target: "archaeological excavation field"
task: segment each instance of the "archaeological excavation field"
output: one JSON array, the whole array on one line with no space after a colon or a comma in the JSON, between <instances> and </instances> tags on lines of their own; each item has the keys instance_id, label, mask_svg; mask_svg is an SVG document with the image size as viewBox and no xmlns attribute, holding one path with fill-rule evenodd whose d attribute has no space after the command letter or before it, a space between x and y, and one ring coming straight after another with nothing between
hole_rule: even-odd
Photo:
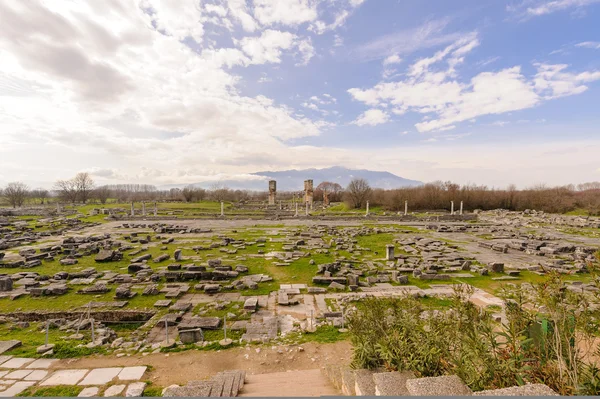
<instances>
[{"instance_id":1,"label":"archaeological excavation field","mask_svg":"<svg viewBox=\"0 0 600 399\"><path fill-rule=\"evenodd\" d=\"M410 298L426 309L444 313L451 309L457 286L470 287L468 301L493 319L498 326L507 320L505 290L519 285L526 290L559 275L567 291L588 298L593 308L596 304L600 219L538 213L495 211L464 215L433 214L407 215L299 212L289 204L265 212L247 208L235 210L215 203L197 213L187 204L145 204L136 214L125 206L100 208L88 206L62 210L51 215L0 216L0 395L47 393L58 395L163 395L177 396L198 395L225 396L264 394L260 383L290 370L298 370L298 385L307 377L323 388L313 394L375 394L375 387L383 391L393 375L373 377L375 371L346 375L352 356L352 319L366 298ZM412 395L428 394L415 383L405 383ZM428 376L417 373L404 380ZM324 370L315 377L308 370Z\"/></svg>"}]
</instances>

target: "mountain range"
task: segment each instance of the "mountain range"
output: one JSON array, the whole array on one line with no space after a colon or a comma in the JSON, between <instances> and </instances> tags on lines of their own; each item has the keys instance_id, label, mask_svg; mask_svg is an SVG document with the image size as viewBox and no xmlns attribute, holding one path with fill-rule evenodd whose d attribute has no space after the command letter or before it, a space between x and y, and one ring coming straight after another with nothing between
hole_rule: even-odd
<instances>
[{"instance_id":1,"label":"mountain range","mask_svg":"<svg viewBox=\"0 0 600 399\"><path fill-rule=\"evenodd\" d=\"M277 180L277 191L299 191L303 190L304 184L304 180L313 179L315 189L322 182L327 181L337 183L344 187L348 185L353 178L362 178L368 181L372 188L377 188L390 189L422 185L423 183L419 181L407 179L393 174L389 172L373 171L362 169L350 169L337 166L323 169L314 169L275 171L263 171L250 174L257 176L264 177L264 180L224 180L219 183L231 189L235 189L263 191L268 191L268 180ZM193 184L195 186L209 188L213 182L206 181Z\"/></svg>"}]
</instances>

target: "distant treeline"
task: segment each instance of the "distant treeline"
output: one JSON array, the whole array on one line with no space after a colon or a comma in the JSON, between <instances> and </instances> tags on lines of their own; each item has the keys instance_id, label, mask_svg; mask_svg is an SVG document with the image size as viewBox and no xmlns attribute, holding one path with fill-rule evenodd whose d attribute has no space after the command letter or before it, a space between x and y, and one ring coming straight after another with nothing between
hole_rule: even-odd
<instances>
[{"instance_id":1,"label":"distant treeline","mask_svg":"<svg viewBox=\"0 0 600 399\"><path fill-rule=\"evenodd\" d=\"M323 182L314 189L314 200L320 202L326 198L330 203L344 202L351 208L365 208L367 199L372 207L378 206L388 211L404 211L404 201L408 201L409 212L439 210L450 210L450 204L453 200L457 211L462 200L466 211L500 209L519 211L530 209L552 213L565 213L576 210L583 210L592 215L600 215L600 182L552 187L542 185L520 190L513 185L505 189L498 189L475 185L461 185L450 182L435 182L416 187L385 190L372 188L365 179L355 179L345 189L336 183ZM145 184L121 184L96 186L88 173L80 173L72 179L58 181L52 191L41 189L32 190L21 182L9 183L4 189L0 188L0 202L17 207L27 204L44 204L51 200L66 203L96 203L142 201L179 201L192 202L205 200L234 202L255 201L267 201L268 193L264 191L234 190L216 182L208 189L191 186L166 190L158 190L156 186ZM304 191L277 192L277 200L288 201L295 199L303 202Z\"/></svg>"},{"instance_id":2,"label":"distant treeline","mask_svg":"<svg viewBox=\"0 0 600 399\"><path fill-rule=\"evenodd\" d=\"M408 201L410 211L420 211L442 209L449 210L451 206L451 201L455 201L455 209L458 209L460 201L463 201L465 210L480 210L505 209L515 211L521 211L529 209L553 213L565 213L576 210L585 210L591 215L600 215L600 182L587 183L576 186L572 185L556 187L548 187L542 185L517 191L516 186L510 186L506 189L497 189L474 185L460 185L449 182L435 182L416 187L389 190L373 189L369 197L371 205L379 205L391 211L404 211L404 201Z\"/></svg>"}]
</instances>

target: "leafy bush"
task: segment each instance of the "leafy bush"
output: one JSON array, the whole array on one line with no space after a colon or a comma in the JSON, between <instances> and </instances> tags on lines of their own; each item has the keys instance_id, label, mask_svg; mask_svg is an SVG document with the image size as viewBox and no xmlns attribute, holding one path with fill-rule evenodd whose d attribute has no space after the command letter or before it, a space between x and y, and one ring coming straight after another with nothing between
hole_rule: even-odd
<instances>
[{"instance_id":1,"label":"leafy bush","mask_svg":"<svg viewBox=\"0 0 600 399\"><path fill-rule=\"evenodd\" d=\"M372 368L383 367L390 370L410 370L423 377L453 374L458 376L475 391L508 387L528 383L544 383L562 394L584 393L592 396L600 393L600 370L587 363L589 356L581 348L593 348L593 338L598 329L597 311L589 305L588 298L567 289L559 274L551 274L547 281L528 290L519 286L505 291L507 322L501 325L493 321L492 316L469 301L472 291L470 286L456 286L449 311L426 310L418 300L409 296L402 298L373 298L359 303L347 322L354 349L353 366L359 368ZM540 329L540 317L549 331Z\"/></svg>"}]
</instances>

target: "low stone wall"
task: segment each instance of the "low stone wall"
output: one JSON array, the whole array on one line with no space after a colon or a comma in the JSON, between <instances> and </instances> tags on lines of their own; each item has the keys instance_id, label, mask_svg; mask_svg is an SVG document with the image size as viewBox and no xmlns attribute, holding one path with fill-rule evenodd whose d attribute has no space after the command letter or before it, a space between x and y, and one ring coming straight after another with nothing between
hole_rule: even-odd
<instances>
[{"instance_id":1,"label":"low stone wall","mask_svg":"<svg viewBox=\"0 0 600 399\"><path fill-rule=\"evenodd\" d=\"M419 217L408 215L371 215L367 216L358 214L356 215L335 215L327 214L311 215L307 216L301 213L299 216L294 216L295 212L289 212L281 211L277 213L273 212L265 215L255 215L251 214L243 215L229 215L226 213L224 217L217 214L199 214L192 217L177 217L172 215L164 216L130 216L107 219L113 221L172 221L195 220L299 220L347 221L362 221L366 220L375 221L423 222L461 222L474 221L478 220L478 215L474 214L454 215L434 215L426 217Z\"/></svg>"},{"instance_id":2,"label":"low stone wall","mask_svg":"<svg viewBox=\"0 0 600 399\"><path fill-rule=\"evenodd\" d=\"M111 322L145 322L154 316L157 312L149 311L116 311L99 310L90 312L91 317L98 321L110 323ZM58 311L54 312L50 311L46 312L44 311L22 312L2 313L0 316L15 318L21 321L35 322L39 321L43 321L51 319L77 319L82 315L87 316L88 310L82 311Z\"/></svg>"}]
</instances>

